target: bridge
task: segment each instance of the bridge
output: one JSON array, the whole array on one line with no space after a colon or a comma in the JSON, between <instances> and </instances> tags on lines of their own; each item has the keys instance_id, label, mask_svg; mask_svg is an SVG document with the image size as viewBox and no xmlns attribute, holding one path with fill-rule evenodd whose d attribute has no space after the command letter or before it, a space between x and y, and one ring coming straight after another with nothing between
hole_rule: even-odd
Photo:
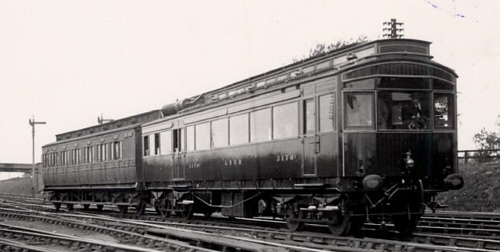
<instances>
[{"instance_id":1,"label":"bridge","mask_svg":"<svg viewBox=\"0 0 500 252\"><path fill-rule=\"evenodd\" d=\"M0 163L0 172L15 172L32 173L33 166L32 164L22 163Z\"/></svg>"}]
</instances>

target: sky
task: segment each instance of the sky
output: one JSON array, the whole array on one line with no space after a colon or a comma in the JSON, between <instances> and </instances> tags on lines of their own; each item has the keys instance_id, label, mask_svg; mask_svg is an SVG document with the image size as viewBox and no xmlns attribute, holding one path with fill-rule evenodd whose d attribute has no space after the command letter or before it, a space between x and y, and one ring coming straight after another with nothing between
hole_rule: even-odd
<instances>
[{"instance_id":1,"label":"sky","mask_svg":"<svg viewBox=\"0 0 500 252\"><path fill-rule=\"evenodd\" d=\"M27 121L33 117L48 124L36 126L35 161L40 162L41 146L55 141L56 134L95 125L100 114L109 119L117 119L157 109L178 99L194 96L291 63L293 59L305 56L316 43L329 43L357 38L362 35L374 40L383 38L382 23L393 18L404 23L404 37L432 41L431 50L434 60L455 70L458 75L459 150L476 149L471 138L483 128L494 130L497 117L500 113L500 87L497 82L500 78L500 27L498 23L500 11L500 0L394 0L264 1L194 1L144 1L102 0L72 1L0 0L0 163L32 163L32 129Z\"/></svg>"}]
</instances>

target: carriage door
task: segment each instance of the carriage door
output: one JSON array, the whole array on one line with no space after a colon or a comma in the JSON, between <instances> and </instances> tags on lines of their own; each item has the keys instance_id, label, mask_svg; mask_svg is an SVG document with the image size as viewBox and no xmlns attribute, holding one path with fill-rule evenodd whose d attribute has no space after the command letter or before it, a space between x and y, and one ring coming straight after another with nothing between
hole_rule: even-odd
<instances>
[{"instance_id":1,"label":"carriage door","mask_svg":"<svg viewBox=\"0 0 500 252\"><path fill-rule=\"evenodd\" d=\"M303 175L313 176L317 174L317 162L316 157L319 150L319 136L316 129L316 103L314 98L303 100L303 162L302 166L303 168Z\"/></svg>"},{"instance_id":2,"label":"carriage door","mask_svg":"<svg viewBox=\"0 0 500 252\"><path fill-rule=\"evenodd\" d=\"M183 144L182 129L175 129L172 131L173 147L173 179L184 179L184 164L183 159L184 155L183 150Z\"/></svg>"}]
</instances>

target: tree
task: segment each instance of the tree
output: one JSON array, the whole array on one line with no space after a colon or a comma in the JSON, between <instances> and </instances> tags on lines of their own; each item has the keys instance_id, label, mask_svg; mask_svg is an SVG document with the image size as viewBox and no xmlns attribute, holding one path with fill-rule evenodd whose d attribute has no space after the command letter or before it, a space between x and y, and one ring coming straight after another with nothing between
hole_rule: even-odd
<instances>
[{"instance_id":1,"label":"tree","mask_svg":"<svg viewBox=\"0 0 500 252\"><path fill-rule=\"evenodd\" d=\"M480 133L475 134L473 138L473 140L476 145L479 149L484 150L490 150L498 148L500 145L500 135L495 132L490 132L483 128Z\"/></svg>"},{"instance_id":2,"label":"tree","mask_svg":"<svg viewBox=\"0 0 500 252\"><path fill-rule=\"evenodd\" d=\"M358 39L343 40L339 40L333 43L327 44L317 43L309 50L309 54L308 56L304 56L300 59L295 58L294 57L293 62L295 62L316 56L318 55L325 54L338 49L368 41L367 37L363 35L362 35L357 38Z\"/></svg>"}]
</instances>

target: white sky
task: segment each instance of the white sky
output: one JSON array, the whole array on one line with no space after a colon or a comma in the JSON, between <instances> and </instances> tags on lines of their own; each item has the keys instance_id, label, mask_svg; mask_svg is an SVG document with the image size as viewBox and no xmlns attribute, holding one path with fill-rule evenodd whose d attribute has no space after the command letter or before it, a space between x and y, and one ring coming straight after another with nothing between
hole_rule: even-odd
<instances>
[{"instance_id":1,"label":"white sky","mask_svg":"<svg viewBox=\"0 0 500 252\"><path fill-rule=\"evenodd\" d=\"M405 37L432 41L431 53L436 61L455 69L460 77L458 81L460 122L459 127L459 149L475 149L471 137L483 127L494 130L494 123L500 111L500 87L497 82L500 78L500 29L499 20L500 0L449 0L305 1L234 1L102 1L46 1L0 0L0 163L31 163L31 128L27 122L34 114L36 120L48 122L36 128L36 162L40 160L41 146L54 141L57 134L97 124L97 118L102 112L105 118L121 118L156 109L175 100L193 96L290 63L306 54L315 43L327 43L355 38L365 34L371 40L381 38L383 22L395 18L404 23Z\"/></svg>"}]
</instances>

